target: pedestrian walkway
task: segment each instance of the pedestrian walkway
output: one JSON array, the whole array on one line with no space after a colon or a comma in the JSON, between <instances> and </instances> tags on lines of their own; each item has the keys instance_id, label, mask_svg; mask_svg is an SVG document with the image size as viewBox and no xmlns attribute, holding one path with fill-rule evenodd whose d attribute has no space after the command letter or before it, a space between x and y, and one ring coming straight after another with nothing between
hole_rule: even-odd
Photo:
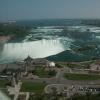
<instances>
[{"instance_id":1,"label":"pedestrian walkway","mask_svg":"<svg viewBox=\"0 0 100 100\"><path fill-rule=\"evenodd\" d=\"M8 89L9 95L14 95L14 100L17 100L19 95L20 90L22 83L23 82L17 82L19 83L14 86L16 87L10 87L9 85Z\"/></svg>"}]
</instances>

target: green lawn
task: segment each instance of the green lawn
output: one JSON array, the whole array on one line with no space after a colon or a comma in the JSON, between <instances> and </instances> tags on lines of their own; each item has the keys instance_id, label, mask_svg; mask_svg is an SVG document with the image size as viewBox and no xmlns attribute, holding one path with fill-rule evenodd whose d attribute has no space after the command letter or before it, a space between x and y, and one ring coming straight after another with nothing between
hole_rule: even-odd
<instances>
[{"instance_id":1,"label":"green lawn","mask_svg":"<svg viewBox=\"0 0 100 100\"><path fill-rule=\"evenodd\" d=\"M40 83L28 82L23 82L21 89L21 91L25 92L29 92L42 93L44 89L44 87L47 85L44 83Z\"/></svg>"},{"instance_id":2,"label":"green lawn","mask_svg":"<svg viewBox=\"0 0 100 100\"><path fill-rule=\"evenodd\" d=\"M71 68L83 68L82 63L81 65L77 64L68 63L67 66Z\"/></svg>"},{"instance_id":3,"label":"green lawn","mask_svg":"<svg viewBox=\"0 0 100 100\"><path fill-rule=\"evenodd\" d=\"M86 62L82 62L80 63L76 62L78 63L65 62L56 62L56 66L59 68L67 67L72 68L87 68L85 69L89 68L89 65L94 61L90 61Z\"/></svg>"},{"instance_id":4,"label":"green lawn","mask_svg":"<svg viewBox=\"0 0 100 100\"><path fill-rule=\"evenodd\" d=\"M37 68L33 71L33 75L34 74L40 77L48 77L48 71L45 71L44 68L39 67Z\"/></svg>"},{"instance_id":5,"label":"green lawn","mask_svg":"<svg viewBox=\"0 0 100 100\"><path fill-rule=\"evenodd\" d=\"M64 62L58 62L56 66L61 67L59 66L63 67L76 68L84 68L84 64L77 64L79 63L75 64L71 63L66 62L68 63Z\"/></svg>"},{"instance_id":6,"label":"green lawn","mask_svg":"<svg viewBox=\"0 0 100 100\"><path fill-rule=\"evenodd\" d=\"M73 80L100 80L100 75L94 75L82 74L75 74L69 73L65 73L64 76L66 79Z\"/></svg>"},{"instance_id":7,"label":"green lawn","mask_svg":"<svg viewBox=\"0 0 100 100\"><path fill-rule=\"evenodd\" d=\"M39 76L41 78L48 77L52 77L56 75L56 72L54 71L47 71L43 68L41 67L36 68L33 72L33 74Z\"/></svg>"},{"instance_id":8,"label":"green lawn","mask_svg":"<svg viewBox=\"0 0 100 100\"><path fill-rule=\"evenodd\" d=\"M6 83L9 81L5 80L0 80L0 88L6 88Z\"/></svg>"}]
</instances>

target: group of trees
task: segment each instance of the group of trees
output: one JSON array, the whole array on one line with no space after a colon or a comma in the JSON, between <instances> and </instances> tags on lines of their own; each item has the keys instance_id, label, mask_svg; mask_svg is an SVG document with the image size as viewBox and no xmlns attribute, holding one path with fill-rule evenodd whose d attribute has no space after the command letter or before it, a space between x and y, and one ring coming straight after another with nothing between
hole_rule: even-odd
<instances>
[{"instance_id":1,"label":"group of trees","mask_svg":"<svg viewBox=\"0 0 100 100\"><path fill-rule=\"evenodd\" d=\"M20 26L13 24L15 25L11 25L7 24L9 25L0 24L0 35L5 35L6 37L6 35L19 36L25 36L28 32L30 28L25 26Z\"/></svg>"},{"instance_id":2,"label":"group of trees","mask_svg":"<svg viewBox=\"0 0 100 100\"><path fill-rule=\"evenodd\" d=\"M41 94L37 94L33 96L32 97L31 95L29 100L100 100L100 94L95 94L87 93L83 95L84 94L75 94L69 98L66 97L62 94L58 95L55 90L55 88L52 93L48 94L43 94L45 93Z\"/></svg>"},{"instance_id":3,"label":"group of trees","mask_svg":"<svg viewBox=\"0 0 100 100\"><path fill-rule=\"evenodd\" d=\"M83 95L81 94L76 94L69 98L68 100L100 100L100 94L95 94L87 93Z\"/></svg>"}]
</instances>

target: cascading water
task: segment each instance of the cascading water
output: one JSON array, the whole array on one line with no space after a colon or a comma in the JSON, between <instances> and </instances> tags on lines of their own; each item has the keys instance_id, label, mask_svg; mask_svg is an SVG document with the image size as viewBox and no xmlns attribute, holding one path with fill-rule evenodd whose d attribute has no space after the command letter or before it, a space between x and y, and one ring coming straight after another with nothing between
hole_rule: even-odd
<instances>
[{"instance_id":1,"label":"cascading water","mask_svg":"<svg viewBox=\"0 0 100 100\"><path fill-rule=\"evenodd\" d=\"M27 57L28 55L31 56L32 58L44 58L44 57L47 57L52 55L55 55L66 50L68 50L71 51L73 47L71 48L71 46L73 46L74 45L74 47L78 47L78 45L76 46L75 45L76 45L75 42L78 43L80 47L80 43L79 42L77 42L78 39L80 39L80 42L81 42L81 40L82 40L82 44L84 42L85 43L86 42L86 39L89 40L88 42L90 41L91 42L91 40L93 41L93 39L90 38L94 38L95 41L95 36L98 40L100 36L97 36L95 34L92 34L95 31L95 32L99 32L97 30L100 30L100 29L94 27L89 27L89 26L70 26L68 27L68 26L66 26L65 27L63 26L63 27L58 26L60 27L48 26L48 27L38 27L37 29L32 29L31 34L27 35L24 40L22 40L20 43L19 41L17 43L12 42L12 43L6 43L1 46L0 46L0 63L5 63L6 62L7 63L7 62L19 61L19 60L22 60ZM64 31L62 30L69 29L69 30L78 30L78 34L77 31L75 32L72 31L71 33L67 33L67 31L65 31L65 34ZM88 37L87 37L87 33L85 34L86 36L84 36L84 34L87 29L90 29L90 32L93 32L88 34ZM85 38L85 40L84 39L82 40L83 37L82 37L82 34L84 37L87 37L87 38ZM75 38L76 37L76 35L79 35L77 37L79 37L77 39ZM89 36L90 39L91 39L91 40L88 39ZM68 34L70 34L70 38ZM73 35L72 37L71 35Z\"/></svg>"}]
</instances>

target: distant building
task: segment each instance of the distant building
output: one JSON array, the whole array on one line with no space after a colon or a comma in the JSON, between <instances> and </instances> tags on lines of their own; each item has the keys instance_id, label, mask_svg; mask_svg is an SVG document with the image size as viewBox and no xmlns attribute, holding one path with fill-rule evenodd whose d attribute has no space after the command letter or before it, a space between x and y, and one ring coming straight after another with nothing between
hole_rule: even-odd
<instances>
[{"instance_id":1,"label":"distant building","mask_svg":"<svg viewBox=\"0 0 100 100\"><path fill-rule=\"evenodd\" d=\"M95 73L96 74L100 73L100 65L98 64L93 63L93 64L90 65L90 70L88 70L92 73Z\"/></svg>"},{"instance_id":2,"label":"distant building","mask_svg":"<svg viewBox=\"0 0 100 100\"><path fill-rule=\"evenodd\" d=\"M13 75L11 74L18 71L23 72L24 71L24 67L21 65L17 63L11 63L7 64L0 64L0 73L4 75L9 75L7 76Z\"/></svg>"},{"instance_id":3,"label":"distant building","mask_svg":"<svg viewBox=\"0 0 100 100\"><path fill-rule=\"evenodd\" d=\"M55 67L55 63L54 62L50 62L49 65L51 67Z\"/></svg>"},{"instance_id":4,"label":"distant building","mask_svg":"<svg viewBox=\"0 0 100 100\"><path fill-rule=\"evenodd\" d=\"M55 63L47 60L43 58L34 59L29 56L24 60L24 65L26 68L26 70L31 70L35 68L36 67L44 67L48 68L51 67L55 67Z\"/></svg>"},{"instance_id":5,"label":"distant building","mask_svg":"<svg viewBox=\"0 0 100 100\"><path fill-rule=\"evenodd\" d=\"M96 71L100 71L100 65L98 64L94 64L94 63L90 65L90 70Z\"/></svg>"}]
</instances>

